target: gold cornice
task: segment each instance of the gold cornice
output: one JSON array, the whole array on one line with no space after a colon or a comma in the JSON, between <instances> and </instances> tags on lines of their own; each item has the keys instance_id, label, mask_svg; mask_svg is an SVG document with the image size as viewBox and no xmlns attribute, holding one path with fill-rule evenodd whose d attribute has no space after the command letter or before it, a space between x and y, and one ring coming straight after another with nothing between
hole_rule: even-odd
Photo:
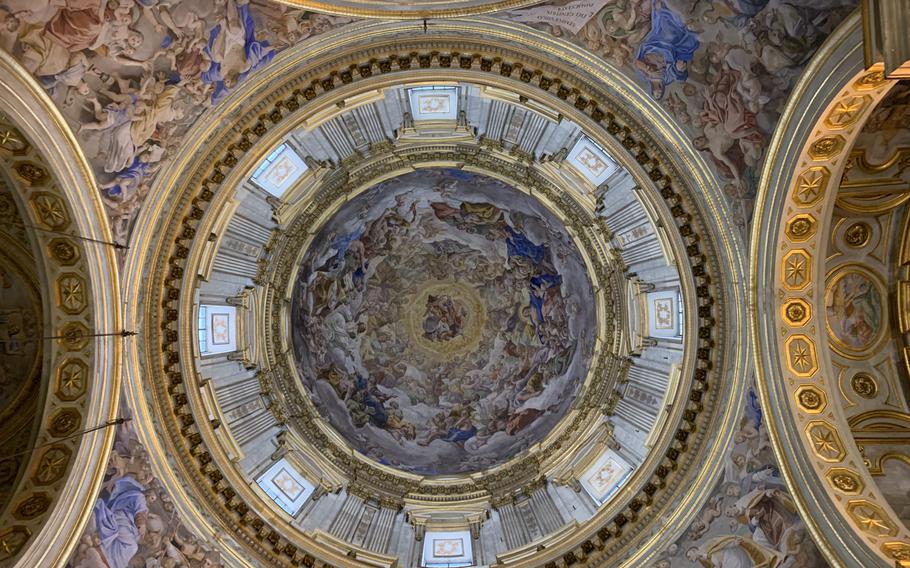
<instances>
[{"instance_id":1,"label":"gold cornice","mask_svg":"<svg viewBox=\"0 0 910 568\"><path fill-rule=\"evenodd\" d=\"M348 0L341 2L322 2L314 0L279 0L281 3L311 11L341 16L347 16L355 18L374 18L412 20L426 20L438 18L458 18L521 8L538 4L543 0L481 0L452 2L448 0L421 0L410 3L378 0ZM413 6L413 9L400 9L400 6Z\"/></svg>"}]
</instances>

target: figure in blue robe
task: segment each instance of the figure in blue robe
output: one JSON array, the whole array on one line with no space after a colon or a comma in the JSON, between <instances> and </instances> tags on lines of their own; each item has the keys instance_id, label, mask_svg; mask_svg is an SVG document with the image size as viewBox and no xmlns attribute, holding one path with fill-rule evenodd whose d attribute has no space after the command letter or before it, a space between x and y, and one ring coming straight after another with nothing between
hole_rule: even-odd
<instances>
[{"instance_id":1,"label":"figure in blue robe","mask_svg":"<svg viewBox=\"0 0 910 568\"><path fill-rule=\"evenodd\" d=\"M148 174L151 167L149 162L141 160L138 154L129 166L115 174L116 183L110 187L104 188L107 196L113 198L122 196L130 193L139 187L143 178Z\"/></svg>"},{"instance_id":2,"label":"figure in blue robe","mask_svg":"<svg viewBox=\"0 0 910 568\"><path fill-rule=\"evenodd\" d=\"M507 252L510 257L522 257L530 260L536 264L540 264L544 260L546 252L546 245L536 245L531 241L522 233L515 230L510 226L506 225L505 230L509 236L506 238Z\"/></svg>"},{"instance_id":3,"label":"figure in blue robe","mask_svg":"<svg viewBox=\"0 0 910 568\"><path fill-rule=\"evenodd\" d=\"M110 496L106 499L98 498L94 508L94 516L101 547L110 568L127 568L129 562L138 551L141 537L137 522L137 516L149 512L145 492L147 488L130 476L124 476L114 483Z\"/></svg>"},{"instance_id":4,"label":"figure in blue robe","mask_svg":"<svg viewBox=\"0 0 910 568\"><path fill-rule=\"evenodd\" d=\"M204 51L211 61L209 69L202 72L201 78L204 82L213 84L212 104L216 104L226 96L232 88L241 83L249 74L270 62L276 53L267 41L258 41L255 37L255 23L247 3L236 5L237 17L237 22L230 16L224 22L224 26L238 25L242 26L243 40L243 52L245 59L245 69L235 72L235 76L224 76L223 68L225 53L216 53L216 42L221 34L227 34L222 40L229 43L236 30L224 29L222 22L211 28L209 40ZM235 2L229 1L227 7L228 11Z\"/></svg>"},{"instance_id":5,"label":"figure in blue robe","mask_svg":"<svg viewBox=\"0 0 910 568\"><path fill-rule=\"evenodd\" d=\"M749 21L763 10L768 4L770 0L732 0L731 7L736 13L733 17L725 18L739 28L744 27Z\"/></svg>"},{"instance_id":6,"label":"figure in blue robe","mask_svg":"<svg viewBox=\"0 0 910 568\"><path fill-rule=\"evenodd\" d=\"M666 87L676 81L685 81L688 76L688 66L700 44L695 33L686 28L680 17L666 7L662 0L655 0L652 4L651 29L638 48L636 56L636 68L640 75L651 84L652 97L662 99Z\"/></svg>"},{"instance_id":7,"label":"figure in blue robe","mask_svg":"<svg viewBox=\"0 0 910 568\"><path fill-rule=\"evenodd\" d=\"M448 429L446 438L444 439L448 442L464 442L475 436L478 430L477 427L472 425L470 429L460 429L456 427L452 427Z\"/></svg>"},{"instance_id":8,"label":"figure in blue robe","mask_svg":"<svg viewBox=\"0 0 910 568\"><path fill-rule=\"evenodd\" d=\"M540 274L532 277L529 283L529 301L535 317L535 326L538 332L538 336L542 339L542 327L545 319L542 311L549 290L554 287L559 287L562 282L561 276L557 274Z\"/></svg>"}]
</instances>

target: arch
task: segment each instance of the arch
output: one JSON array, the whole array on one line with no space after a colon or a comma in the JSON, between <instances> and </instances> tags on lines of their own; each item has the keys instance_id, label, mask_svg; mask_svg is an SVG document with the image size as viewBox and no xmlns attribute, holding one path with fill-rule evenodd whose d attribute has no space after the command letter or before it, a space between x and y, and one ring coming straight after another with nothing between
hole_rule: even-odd
<instances>
[{"instance_id":1,"label":"arch","mask_svg":"<svg viewBox=\"0 0 910 568\"><path fill-rule=\"evenodd\" d=\"M69 411L77 412L82 425L73 429L94 427L114 420L117 414L120 381L121 325L117 259L113 248L99 243L111 241L111 236L89 167L72 133L44 91L30 75L4 51L0 50L0 107L32 149L29 158L36 169L18 180L37 183L33 176L47 175L46 181L41 181L41 196L26 183L20 189L24 195L27 191L35 225L61 229L59 233L38 232L46 279L61 278L64 271L82 280L89 293L86 309L77 316L67 315L49 298L44 302L51 310L45 332L60 335L72 331L71 339L44 343L51 353L45 354L47 380L58 380L68 364L78 360L83 365L87 383L83 393L68 404ZM91 505L101 485L114 432L110 426L85 435L62 439L45 432L38 440L39 446L30 456L29 477L19 488L30 492L38 488L51 495L42 512L27 520L0 520L0 525L24 529L13 557L19 567L63 564L76 542L59 536L79 533L91 514ZM51 458L49 451L59 449L67 474L51 481L41 476L42 461ZM43 216L43 211L35 206L36 199L45 199L50 209L64 216L67 225L58 227ZM56 390L49 387L44 409L44 423L51 427L49 409L60 404ZM67 235L76 235L99 242L89 242ZM5 165L15 169L15 159Z\"/></svg>"},{"instance_id":2,"label":"arch","mask_svg":"<svg viewBox=\"0 0 910 568\"><path fill-rule=\"evenodd\" d=\"M828 338L821 318L825 318L824 254L816 251L816 243L825 236L805 215L812 212L820 230L830 218L846 156L872 109L896 82L887 80L881 70L864 70L860 14L854 13L822 46L794 90L775 133L762 174L752 234L750 294L755 364L762 407L782 410L768 414L771 441L801 516L831 565L864 566L891 566L907 548L909 535L874 484L856 444L851 444L851 430L840 404L826 403L840 400L828 351ZM811 310L815 315L814 327L803 328ZM856 495L865 486L862 498L844 499L844 495ZM806 232L794 231L801 224Z\"/></svg>"}]
</instances>

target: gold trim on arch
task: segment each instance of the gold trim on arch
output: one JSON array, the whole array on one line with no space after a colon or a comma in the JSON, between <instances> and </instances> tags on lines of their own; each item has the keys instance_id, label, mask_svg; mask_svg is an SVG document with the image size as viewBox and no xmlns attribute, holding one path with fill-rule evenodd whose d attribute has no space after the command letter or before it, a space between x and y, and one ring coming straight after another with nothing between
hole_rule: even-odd
<instances>
[{"instance_id":1,"label":"gold trim on arch","mask_svg":"<svg viewBox=\"0 0 910 568\"><path fill-rule=\"evenodd\" d=\"M279 0L281 3L311 11L334 15L358 18L376 18L410 20L428 20L438 18L460 18L528 7L542 2L544 0L459 0L417 0L410 2L397 2L389 0L343 0L339 2L324 2L316 0ZM402 9L401 6L412 6L412 9Z\"/></svg>"}]
</instances>

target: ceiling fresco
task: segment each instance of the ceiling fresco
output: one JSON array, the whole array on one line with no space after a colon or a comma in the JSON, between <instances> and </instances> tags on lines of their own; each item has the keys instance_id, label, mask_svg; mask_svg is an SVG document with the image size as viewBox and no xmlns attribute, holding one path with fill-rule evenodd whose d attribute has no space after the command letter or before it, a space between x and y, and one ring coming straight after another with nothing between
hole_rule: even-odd
<instances>
[{"instance_id":1,"label":"ceiling fresco","mask_svg":"<svg viewBox=\"0 0 910 568\"><path fill-rule=\"evenodd\" d=\"M416 474L450 474L477 471L502 463L541 439L567 411L589 367L595 339L594 298L583 260L562 224L536 200L492 178L455 170L422 170L383 182L348 202L322 228L304 258L293 297L293 342L301 376L319 410L356 449L378 461Z\"/></svg>"},{"instance_id":2,"label":"ceiling fresco","mask_svg":"<svg viewBox=\"0 0 910 568\"><path fill-rule=\"evenodd\" d=\"M194 0L155 2L82 0L67 2L9 0L0 4L1 47L14 55L48 90L75 131L93 166L117 236L125 240L157 173L167 164L186 132L204 110L219 102L249 75L266 65L277 53L308 38L353 21L349 17L320 14L258 0ZM856 5L855 0L825 0L811 3L762 0L752 1L624 0L591 2L575 0L498 13L494 16L534 26L575 42L620 68L663 104L692 136L693 143L708 157L725 186L734 224L745 228L750 218L763 154L788 93L819 44Z\"/></svg>"},{"instance_id":3,"label":"ceiling fresco","mask_svg":"<svg viewBox=\"0 0 910 568\"><path fill-rule=\"evenodd\" d=\"M910 146L910 81L901 81L892 89L872 112L862 131L858 137L854 146L854 150L860 150L864 153L866 161L873 164L882 164L891 158L898 149ZM852 172L847 171L847 177Z\"/></svg>"},{"instance_id":4,"label":"ceiling fresco","mask_svg":"<svg viewBox=\"0 0 910 568\"><path fill-rule=\"evenodd\" d=\"M858 4L853 0L826 0L807 2L772 0L618 0L605 3L597 14L589 19L559 17L559 1L496 16L522 22L574 41L623 70L660 102L691 135L694 146L706 155L722 183L732 211L731 222L742 228L749 223L764 153L788 95L806 64L825 38Z\"/></svg>"},{"instance_id":5,"label":"ceiling fresco","mask_svg":"<svg viewBox=\"0 0 910 568\"><path fill-rule=\"evenodd\" d=\"M304 256L293 304L292 341L304 386L321 413L357 451L394 468L426 475L474 472L505 462L544 437L569 410L588 369L596 332L584 262L559 220L525 194L489 178L447 170L426 170L382 183L351 201L329 220ZM263 0L36 0L1 0L0 47L12 53L47 90L71 126L90 161L117 240L125 242L156 177L168 164L198 119L287 47L357 20L311 12ZM791 90L820 44L857 4L856 0L572 0L545 3L493 15L568 39L616 66L671 113L722 182L730 208L729 224L745 229L751 222L753 203L767 146ZM753 393L748 399L723 474L687 531L658 557L652 566L825 566L796 511L771 450L766 421ZM126 424L117 433L110 470L69 566L215 566L221 558L182 524L136 433ZM837 326L831 333L849 348L875 344L885 296L856 278L845 279L836 303ZM858 142L870 161L882 162L896 146L907 145L910 90L904 83L874 112ZM12 301L5 286L16 274L0 268L0 320ZM0 351L15 343L4 340L0 324ZM0 400L7 381L0 375Z\"/></svg>"}]
</instances>

